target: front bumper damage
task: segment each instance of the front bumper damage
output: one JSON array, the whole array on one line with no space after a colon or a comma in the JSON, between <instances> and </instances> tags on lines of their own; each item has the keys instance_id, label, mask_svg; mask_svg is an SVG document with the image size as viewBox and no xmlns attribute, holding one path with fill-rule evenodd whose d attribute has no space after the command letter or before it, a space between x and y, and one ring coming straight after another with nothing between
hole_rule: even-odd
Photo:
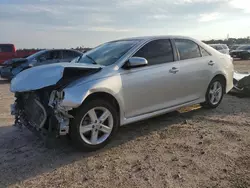
<instances>
[{"instance_id":1,"label":"front bumper damage","mask_svg":"<svg viewBox=\"0 0 250 188\"><path fill-rule=\"evenodd\" d=\"M54 114L59 124L59 135L65 135L69 133L69 126L70 118L73 118L73 116L68 112L73 109L61 106L61 101L62 101L64 96L64 92L63 91L59 92L55 90L51 93L50 97L48 106L49 105L53 110L54 108Z\"/></svg>"},{"instance_id":2,"label":"front bumper damage","mask_svg":"<svg viewBox=\"0 0 250 188\"><path fill-rule=\"evenodd\" d=\"M70 118L73 118L73 116L69 114L70 108L63 107L60 105L62 94L62 92L52 91L49 98L47 105L45 105L38 99L33 97L33 94L25 94L30 95L26 97L26 103L24 103L25 97L20 98L22 97L16 96L15 103L11 105L11 115L15 115L15 121L14 126L21 128L24 126L34 133L40 137L57 137L69 134L69 128Z\"/></svg>"},{"instance_id":3,"label":"front bumper damage","mask_svg":"<svg viewBox=\"0 0 250 188\"><path fill-rule=\"evenodd\" d=\"M232 90L232 92L242 93L245 94L250 95L250 73L247 72L245 73L234 72L233 80L234 86Z\"/></svg>"}]
</instances>

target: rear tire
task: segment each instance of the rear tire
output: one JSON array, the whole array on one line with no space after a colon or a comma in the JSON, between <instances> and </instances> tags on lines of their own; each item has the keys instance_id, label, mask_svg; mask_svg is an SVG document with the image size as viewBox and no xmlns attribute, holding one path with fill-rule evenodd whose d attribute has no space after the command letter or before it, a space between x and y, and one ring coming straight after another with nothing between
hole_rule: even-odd
<instances>
[{"instance_id":1,"label":"rear tire","mask_svg":"<svg viewBox=\"0 0 250 188\"><path fill-rule=\"evenodd\" d=\"M205 98L206 98L206 100L203 104L202 102L201 105L202 107L212 109L217 107L221 102L223 98L223 96L225 92L225 81L222 79L218 77L215 77L210 83L207 90Z\"/></svg>"},{"instance_id":2,"label":"rear tire","mask_svg":"<svg viewBox=\"0 0 250 188\"><path fill-rule=\"evenodd\" d=\"M96 100L92 100L85 103L75 111L75 118L71 121L70 130L70 136L74 144L79 148L85 151L94 151L104 147L116 134L119 127L119 115L113 105L108 102L103 100L98 99Z\"/></svg>"}]
</instances>

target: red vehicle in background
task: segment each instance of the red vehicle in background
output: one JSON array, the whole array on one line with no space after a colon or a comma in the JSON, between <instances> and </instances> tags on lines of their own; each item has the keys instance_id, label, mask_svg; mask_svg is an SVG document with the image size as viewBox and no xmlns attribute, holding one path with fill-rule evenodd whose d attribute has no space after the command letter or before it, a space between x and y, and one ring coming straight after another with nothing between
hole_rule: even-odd
<instances>
[{"instance_id":1,"label":"red vehicle in background","mask_svg":"<svg viewBox=\"0 0 250 188\"><path fill-rule=\"evenodd\" d=\"M15 44L0 44L0 64L1 64L7 60L15 58L21 58L26 57L33 54L37 52L39 50L16 50L15 46L13 45Z\"/></svg>"}]
</instances>

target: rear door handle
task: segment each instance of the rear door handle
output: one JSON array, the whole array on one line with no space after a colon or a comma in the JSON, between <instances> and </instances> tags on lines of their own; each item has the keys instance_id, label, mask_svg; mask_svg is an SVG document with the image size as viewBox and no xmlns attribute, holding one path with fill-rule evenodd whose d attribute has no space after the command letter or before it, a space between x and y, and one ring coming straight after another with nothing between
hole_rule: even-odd
<instances>
[{"instance_id":1,"label":"rear door handle","mask_svg":"<svg viewBox=\"0 0 250 188\"><path fill-rule=\"evenodd\" d=\"M180 71L179 70L179 69L175 67L172 67L169 71L169 72L174 74Z\"/></svg>"},{"instance_id":2,"label":"rear door handle","mask_svg":"<svg viewBox=\"0 0 250 188\"><path fill-rule=\"evenodd\" d=\"M208 63L208 65L213 66L214 64L214 63L211 59Z\"/></svg>"}]
</instances>

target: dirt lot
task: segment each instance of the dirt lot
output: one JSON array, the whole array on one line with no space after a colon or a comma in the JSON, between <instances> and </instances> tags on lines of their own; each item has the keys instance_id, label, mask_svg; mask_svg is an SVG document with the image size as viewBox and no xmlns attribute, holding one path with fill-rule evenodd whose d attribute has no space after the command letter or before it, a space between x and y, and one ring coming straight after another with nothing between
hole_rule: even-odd
<instances>
[{"instance_id":1,"label":"dirt lot","mask_svg":"<svg viewBox=\"0 0 250 188\"><path fill-rule=\"evenodd\" d=\"M0 82L0 187L85 187L170 187L174 188L183 187L187 188L202 187L250 188L250 98L239 98L230 95L226 95L221 105L216 110L207 110L194 106L175 112L145 121L121 127L118 135L114 141L105 148L99 151L91 153L85 153L77 151L71 147L70 143L65 139L58 141L58 147L54 149L46 149L42 142L26 129L21 130L11 126L13 120L9 113L9 105L13 102L13 97L9 90L9 84L1 79ZM250 61L236 61L235 66L236 70L250 71Z\"/></svg>"}]
</instances>

